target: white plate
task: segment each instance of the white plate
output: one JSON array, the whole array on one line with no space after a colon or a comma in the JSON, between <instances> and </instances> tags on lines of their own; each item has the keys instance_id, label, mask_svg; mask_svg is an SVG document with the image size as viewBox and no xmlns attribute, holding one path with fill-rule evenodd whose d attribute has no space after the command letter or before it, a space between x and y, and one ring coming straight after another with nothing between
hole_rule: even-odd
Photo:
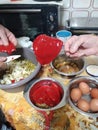
<instances>
[{"instance_id":1,"label":"white plate","mask_svg":"<svg viewBox=\"0 0 98 130\"><path fill-rule=\"evenodd\" d=\"M98 65L88 65L86 68L87 73L92 76L98 77Z\"/></svg>"}]
</instances>

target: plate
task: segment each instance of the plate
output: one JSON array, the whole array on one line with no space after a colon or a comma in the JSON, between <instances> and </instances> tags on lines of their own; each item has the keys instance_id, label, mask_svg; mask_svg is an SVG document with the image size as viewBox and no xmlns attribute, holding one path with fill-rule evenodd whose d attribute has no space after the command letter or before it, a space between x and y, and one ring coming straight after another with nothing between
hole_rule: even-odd
<instances>
[{"instance_id":1,"label":"plate","mask_svg":"<svg viewBox=\"0 0 98 130\"><path fill-rule=\"evenodd\" d=\"M86 68L87 73L92 76L98 77L98 65L88 65Z\"/></svg>"}]
</instances>

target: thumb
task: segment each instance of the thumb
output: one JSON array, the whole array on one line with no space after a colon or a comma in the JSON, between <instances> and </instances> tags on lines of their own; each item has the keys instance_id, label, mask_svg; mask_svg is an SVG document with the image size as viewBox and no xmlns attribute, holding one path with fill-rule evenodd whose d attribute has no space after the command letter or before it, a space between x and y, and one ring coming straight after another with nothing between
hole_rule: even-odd
<instances>
[{"instance_id":1,"label":"thumb","mask_svg":"<svg viewBox=\"0 0 98 130\"><path fill-rule=\"evenodd\" d=\"M0 62L2 62L6 61L7 58L5 57L0 57Z\"/></svg>"}]
</instances>

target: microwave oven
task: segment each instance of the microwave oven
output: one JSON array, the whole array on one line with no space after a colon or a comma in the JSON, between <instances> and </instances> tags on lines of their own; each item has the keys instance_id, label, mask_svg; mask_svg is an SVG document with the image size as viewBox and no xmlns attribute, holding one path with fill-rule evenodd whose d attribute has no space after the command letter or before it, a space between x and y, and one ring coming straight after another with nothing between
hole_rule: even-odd
<instances>
[{"instance_id":1,"label":"microwave oven","mask_svg":"<svg viewBox=\"0 0 98 130\"><path fill-rule=\"evenodd\" d=\"M59 7L58 5L34 4L3 4L5 5L0 5L0 24L4 25L6 27L11 31L14 33L17 38L20 37L25 36L30 37L31 40L33 40L37 35L42 34L46 34L51 36L55 36L57 30L58 30L59 13Z\"/></svg>"}]
</instances>

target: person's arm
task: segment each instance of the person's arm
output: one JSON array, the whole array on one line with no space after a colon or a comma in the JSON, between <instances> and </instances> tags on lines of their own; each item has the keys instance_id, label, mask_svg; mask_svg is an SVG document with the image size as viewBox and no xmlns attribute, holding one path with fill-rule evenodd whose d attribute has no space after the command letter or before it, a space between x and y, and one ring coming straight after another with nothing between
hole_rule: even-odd
<instances>
[{"instance_id":1,"label":"person's arm","mask_svg":"<svg viewBox=\"0 0 98 130\"><path fill-rule=\"evenodd\" d=\"M9 45L9 41L15 45L16 46L17 45L17 41L13 33L6 28L4 26L0 25L0 45L5 45L5 46ZM6 59L6 57L0 57L0 71L6 69L6 65L7 66L4 62Z\"/></svg>"},{"instance_id":2,"label":"person's arm","mask_svg":"<svg viewBox=\"0 0 98 130\"><path fill-rule=\"evenodd\" d=\"M70 57L79 57L93 55L98 55L98 36L93 35L89 34L87 35L73 36L69 39L68 40L67 42L66 40L65 47L65 51L66 55L68 55Z\"/></svg>"}]
</instances>

